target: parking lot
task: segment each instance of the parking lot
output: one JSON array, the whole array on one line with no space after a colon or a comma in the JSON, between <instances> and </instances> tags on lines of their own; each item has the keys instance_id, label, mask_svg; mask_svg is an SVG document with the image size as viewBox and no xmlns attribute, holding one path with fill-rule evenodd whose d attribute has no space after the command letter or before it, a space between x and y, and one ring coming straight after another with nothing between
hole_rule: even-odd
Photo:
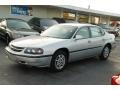
<instances>
[{"instance_id":1,"label":"parking lot","mask_svg":"<svg viewBox=\"0 0 120 90\"><path fill-rule=\"evenodd\" d=\"M111 76L120 72L120 53L119 55L120 49L120 37L116 39L117 42L117 46L111 54L109 58L110 59L106 61L102 61L95 59L97 58L92 58L79 61L72 63L69 64L64 71L57 73L50 72L48 68L39 68L23 66L17 64L8 60L5 54L5 50L4 49L6 45L4 41L5 40L0 39L0 84L4 85L8 84L21 85L29 85L33 84L40 85L45 85L47 84L54 85L58 84L63 85L71 85L75 84L82 85L103 85L110 84L111 80Z\"/></svg>"}]
</instances>

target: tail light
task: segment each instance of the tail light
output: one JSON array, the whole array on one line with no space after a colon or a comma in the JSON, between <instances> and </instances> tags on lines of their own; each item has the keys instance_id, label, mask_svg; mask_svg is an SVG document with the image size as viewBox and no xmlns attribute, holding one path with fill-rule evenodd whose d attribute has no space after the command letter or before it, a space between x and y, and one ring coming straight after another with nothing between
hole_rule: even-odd
<instances>
[{"instance_id":1,"label":"tail light","mask_svg":"<svg viewBox=\"0 0 120 90\"><path fill-rule=\"evenodd\" d=\"M111 85L120 85L120 74L112 76L111 81Z\"/></svg>"}]
</instances>

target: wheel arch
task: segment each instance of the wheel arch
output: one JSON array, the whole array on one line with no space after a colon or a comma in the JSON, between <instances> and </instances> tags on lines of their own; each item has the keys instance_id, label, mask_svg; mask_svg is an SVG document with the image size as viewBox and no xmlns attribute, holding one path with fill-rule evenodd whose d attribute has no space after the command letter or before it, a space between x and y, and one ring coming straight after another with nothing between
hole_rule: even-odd
<instances>
[{"instance_id":1,"label":"wheel arch","mask_svg":"<svg viewBox=\"0 0 120 90\"><path fill-rule=\"evenodd\" d=\"M8 31L5 35L5 36L9 36L11 40L11 38L12 38L10 33Z\"/></svg>"},{"instance_id":2,"label":"wheel arch","mask_svg":"<svg viewBox=\"0 0 120 90\"><path fill-rule=\"evenodd\" d=\"M104 46L106 47L107 45L111 50L112 48L112 47L111 43L108 43Z\"/></svg>"},{"instance_id":3,"label":"wheel arch","mask_svg":"<svg viewBox=\"0 0 120 90\"><path fill-rule=\"evenodd\" d=\"M56 50L53 54L53 56L56 52L60 51L63 51L67 53L67 57L69 61L69 50L67 48L63 47L64 48L60 48Z\"/></svg>"}]
</instances>

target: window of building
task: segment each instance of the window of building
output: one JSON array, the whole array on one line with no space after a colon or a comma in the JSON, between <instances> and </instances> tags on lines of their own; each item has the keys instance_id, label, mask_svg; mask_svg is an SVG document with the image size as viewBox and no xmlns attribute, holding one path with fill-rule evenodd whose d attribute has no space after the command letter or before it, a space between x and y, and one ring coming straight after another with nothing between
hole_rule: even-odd
<instances>
[{"instance_id":1,"label":"window of building","mask_svg":"<svg viewBox=\"0 0 120 90\"><path fill-rule=\"evenodd\" d=\"M79 15L79 22L82 23L88 23L88 21L89 17L86 15Z\"/></svg>"},{"instance_id":2,"label":"window of building","mask_svg":"<svg viewBox=\"0 0 120 90\"><path fill-rule=\"evenodd\" d=\"M63 14L63 18L66 19L70 19L75 20L76 15L74 13L64 12Z\"/></svg>"}]
</instances>

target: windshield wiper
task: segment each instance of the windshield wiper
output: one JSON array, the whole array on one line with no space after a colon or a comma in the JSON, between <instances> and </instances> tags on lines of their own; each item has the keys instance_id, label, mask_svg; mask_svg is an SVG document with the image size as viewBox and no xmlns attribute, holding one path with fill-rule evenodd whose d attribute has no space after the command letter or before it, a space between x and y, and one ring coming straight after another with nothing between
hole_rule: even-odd
<instances>
[{"instance_id":1,"label":"windshield wiper","mask_svg":"<svg viewBox=\"0 0 120 90\"><path fill-rule=\"evenodd\" d=\"M57 37L53 36L41 36L44 37L49 37L54 38L65 39L60 37L55 36Z\"/></svg>"},{"instance_id":2,"label":"windshield wiper","mask_svg":"<svg viewBox=\"0 0 120 90\"><path fill-rule=\"evenodd\" d=\"M26 29L31 30L28 28L17 28L20 29Z\"/></svg>"},{"instance_id":3,"label":"windshield wiper","mask_svg":"<svg viewBox=\"0 0 120 90\"><path fill-rule=\"evenodd\" d=\"M44 37L52 37L50 36L41 36Z\"/></svg>"}]
</instances>

